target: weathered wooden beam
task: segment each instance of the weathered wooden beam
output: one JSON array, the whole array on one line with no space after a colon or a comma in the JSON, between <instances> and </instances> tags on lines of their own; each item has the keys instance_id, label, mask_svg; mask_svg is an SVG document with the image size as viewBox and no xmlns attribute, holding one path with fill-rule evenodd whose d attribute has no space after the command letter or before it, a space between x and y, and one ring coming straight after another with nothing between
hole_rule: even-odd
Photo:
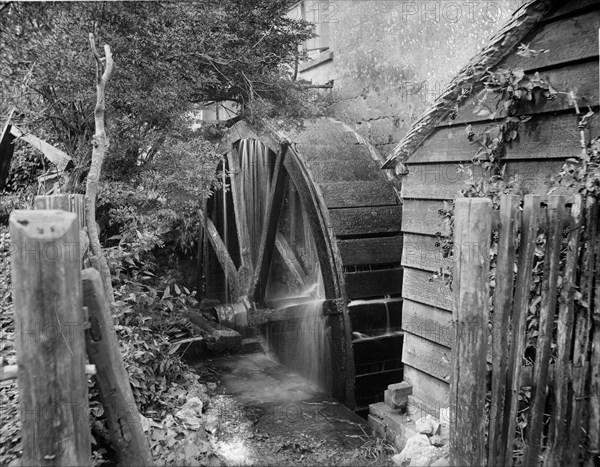
<instances>
[{"instance_id":1,"label":"weathered wooden beam","mask_svg":"<svg viewBox=\"0 0 600 467\"><path fill-rule=\"evenodd\" d=\"M595 255L599 250L598 228L599 208L597 200L591 196L586 198L585 217L580 262L581 271L578 285L582 298L575 312L575 330L573 346L572 367L572 391L570 391L570 416L567 422L566 432L568 439L566 443L567 449L572 448L567 454L566 464L576 465L579 461L580 449L572 449L579 446L580 440L583 435L582 417L586 403L586 381L588 377L590 341L590 332L592 324L592 302L595 273Z\"/></svg>"},{"instance_id":2,"label":"weathered wooden beam","mask_svg":"<svg viewBox=\"0 0 600 467\"><path fill-rule=\"evenodd\" d=\"M206 233L219 262L225 273L232 297L234 302L239 297L242 292L242 288L238 271L230 255L226 245L221 238L217 229L211 219L207 218L202 211L199 211L200 222L202 226L206 226Z\"/></svg>"},{"instance_id":3,"label":"weathered wooden beam","mask_svg":"<svg viewBox=\"0 0 600 467\"><path fill-rule=\"evenodd\" d=\"M129 381L129 376L124 365L110 310L104 294L104 290L100 273L91 267L82 271L83 301L88 310L90 327L86 334L86 348L90 361L97 366L97 374L96 381L105 412L111 441L116 452L120 465L136 465L143 466L153 464L147 440L143 432L141 421Z\"/></svg>"},{"instance_id":4,"label":"weathered wooden beam","mask_svg":"<svg viewBox=\"0 0 600 467\"><path fill-rule=\"evenodd\" d=\"M507 376L507 392L506 396L502 439L506 441L504 449L504 465L512 465L512 459L516 420L520 387L520 376L525 346L525 340L526 322L532 278L532 271L539 221L538 213L540 204L540 197L535 195L527 195L524 199L523 211L521 218L521 231L520 246L512 312L512 329L510 351L508 362L509 368Z\"/></svg>"},{"instance_id":5,"label":"weathered wooden beam","mask_svg":"<svg viewBox=\"0 0 600 467\"><path fill-rule=\"evenodd\" d=\"M267 204L265 218L263 224L262 233L254 275L251 284L248 295L256 302L261 303L264 299L264 293L274 250L277 230L279 221L283 207L284 196L288 180L288 174L284 167L285 154L287 150L287 146L281 146L275 164L271 189Z\"/></svg>"},{"instance_id":6,"label":"weathered wooden beam","mask_svg":"<svg viewBox=\"0 0 600 467\"><path fill-rule=\"evenodd\" d=\"M451 413L450 428L450 465L483 465L485 461L485 406L486 390L485 385L487 365L487 327L489 307L489 246L491 235L491 203L490 199L472 198L464 198L456 200L454 227L454 244L459 253L455 264L453 277L454 297L454 307L453 318L455 329L455 340L453 348L450 406Z\"/></svg>"},{"instance_id":7,"label":"weathered wooden beam","mask_svg":"<svg viewBox=\"0 0 600 467\"><path fill-rule=\"evenodd\" d=\"M15 313L16 346L18 362L18 382L20 395L23 454L20 465L91 465L91 441L88 414L88 396L85 369L84 319L82 311L81 276L79 249L79 228L75 214L59 210L42 211L14 211L9 218L12 249L11 267Z\"/></svg>"},{"instance_id":8,"label":"weathered wooden beam","mask_svg":"<svg viewBox=\"0 0 600 467\"><path fill-rule=\"evenodd\" d=\"M520 197L515 195L506 195L501 197L500 212L500 225L498 243L498 253L496 267L496 286L494 292L494 306L492 336L492 369L490 419L490 427L488 457L488 466L504 466L504 447L506 443L502 437L503 432L502 427L506 385L506 374L508 366L508 356L507 351L509 343L508 338L509 334L506 326L509 321L513 300L514 274L514 265L516 257L516 243L518 232L518 217Z\"/></svg>"},{"instance_id":9,"label":"weathered wooden beam","mask_svg":"<svg viewBox=\"0 0 600 467\"><path fill-rule=\"evenodd\" d=\"M569 387L570 361L573 335L574 315L574 295L576 288L577 265L582 217L581 197L577 196L571 210L571 221L569 226L570 230L565 261L563 283L560 290L560 296L558 304L559 311L556 336L557 356L554 366L555 383L554 388L554 408L548 435L548 448L545 455L544 465L555 466L564 465L563 459L567 446L565 442L565 436L567 412L567 398Z\"/></svg>"},{"instance_id":10,"label":"weathered wooden beam","mask_svg":"<svg viewBox=\"0 0 600 467\"><path fill-rule=\"evenodd\" d=\"M546 211L548 229L547 234L542 284L540 314L534 375L532 390L532 400L528 430L527 443L524 456L524 465L540 465L541 439L544 420L544 411L546 402L548 379L548 368L553 334L554 320L557 304L556 302L560 264L560 254L562 243L562 230L565 217L565 207L563 198L559 196L551 196Z\"/></svg>"}]
</instances>

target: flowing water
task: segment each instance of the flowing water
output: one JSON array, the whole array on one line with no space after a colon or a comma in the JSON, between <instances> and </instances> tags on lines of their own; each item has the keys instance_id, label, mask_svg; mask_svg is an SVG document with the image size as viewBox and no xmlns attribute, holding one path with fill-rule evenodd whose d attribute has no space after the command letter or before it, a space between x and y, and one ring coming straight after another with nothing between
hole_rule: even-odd
<instances>
[{"instance_id":1,"label":"flowing water","mask_svg":"<svg viewBox=\"0 0 600 467\"><path fill-rule=\"evenodd\" d=\"M326 319L323 313L324 298L322 293L323 289L321 275L319 274L319 281L306 288L303 294L294 297L275 299L267 303L276 306L278 310L293 312L294 319L266 325L266 341L270 349L281 362L304 377L324 392L328 393L332 385L331 377L330 340Z\"/></svg>"}]
</instances>

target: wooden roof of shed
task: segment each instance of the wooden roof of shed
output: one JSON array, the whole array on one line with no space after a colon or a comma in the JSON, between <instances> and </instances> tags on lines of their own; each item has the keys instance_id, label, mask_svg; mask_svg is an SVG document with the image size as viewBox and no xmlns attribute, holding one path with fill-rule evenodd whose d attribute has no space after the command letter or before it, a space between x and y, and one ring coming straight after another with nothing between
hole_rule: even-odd
<instances>
[{"instance_id":1,"label":"wooden roof of shed","mask_svg":"<svg viewBox=\"0 0 600 467\"><path fill-rule=\"evenodd\" d=\"M430 108L425 111L395 148L384 164L382 169L393 169L397 163L406 161L415 151L454 110L459 103L464 92L469 92L478 83L482 81L488 71L497 65L519 45L530 32L534 30L540 21L547 17L552 10L559 6L563 6L571 1L549 0L530 0L517 9L501 30L493 36L488 45L474 57L470 61L450 82L436 99Z\"/></svg>"}]
</instances>

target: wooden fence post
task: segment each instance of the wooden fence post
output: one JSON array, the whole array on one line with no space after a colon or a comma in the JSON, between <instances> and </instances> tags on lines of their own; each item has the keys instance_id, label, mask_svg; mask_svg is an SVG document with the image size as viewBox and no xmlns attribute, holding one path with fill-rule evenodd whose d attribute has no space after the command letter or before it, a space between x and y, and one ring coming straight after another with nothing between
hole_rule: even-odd
<instances>
[{"instance_id":1,"label":"wooden fence post","mask_svg":"<svg viewBox=\"0 0 600 467\"><path fill-rule=\"evenodd\" d=\"M110 310L104 294L104 290L100 273L91 267L82 271L84 304L88 308L90 328L86 334L86 347L90 361L96 365L97 376L96 381L105 411L112 444L116 451L120 465L137 465L142 466L153 465L147 440L142 429L140 416L130 386L129 377L123 362Z\"/></svg>"},{"instance_id":2,"label":"wooden fence post","mask_svg":"<svg viewBox=\"0 0 600 467\"><path fill-rule=\"evenodd\" d=\"M524 465L539 465L542 439L544 412L548 390L548 384L549 366L557 302L558 279L560 272L560 255L563 237L563 227L565 220L565 211L564 198L560 196L550 196L546 210L547 228L539 323L536 345L536 355L528 429L527 444L524 455Z\"/></svg>"},{"instance_id":3,"label":"wooden fence post","mask_svg":"<svg viewBox=\"0 0 600 467\"><path fill-rule=\"evenodd\" d=\"M473 466L485 465L485 406L487 365L486 360L487 351L489 298L489 254L491 231L491 201L486 198L466 198L456 200L454 228L454 244L458 257L455 262L453 275L454 305L453 321L455 332L455 339L453 347L453 369L451 381L450 406L451 410L450 431L450 464L456 466L468 465Z\"/></svg>"},{"instance_id":4,"label":"wooden fence post","mask_svg":"<svg viewBox=\"0 0 600 467\"><path fill-rule=\"evenodd\" d=\"M82 310L79 228L75 214L57 210L38 211L16 210L9 216L12 256L12 276L18 368L18 383L20 395L23 453L20 465L68 466L91 465L91 448L88 408L87 379L85 373L84 322Z\"/></svg>"},{"instance_id":5,"label":"wooden fence post","mask_svg":"<svg viewBox=\"0 0 600 467\"><path fill-rule=\"evenodd\" d=\"M516 256L516 241L518 237L520 196L515 195L502 195L500 209L500 221L496 270L496 286L494 292L494 306L492 336L492 376L489 433L488 440L488 466L504 466L504 450L506 443L504 439L503 419L508 363L509 332L507 326L509 322L513 303L513 295L515 271L514 267Z\"/></svg>"}]
</instances>

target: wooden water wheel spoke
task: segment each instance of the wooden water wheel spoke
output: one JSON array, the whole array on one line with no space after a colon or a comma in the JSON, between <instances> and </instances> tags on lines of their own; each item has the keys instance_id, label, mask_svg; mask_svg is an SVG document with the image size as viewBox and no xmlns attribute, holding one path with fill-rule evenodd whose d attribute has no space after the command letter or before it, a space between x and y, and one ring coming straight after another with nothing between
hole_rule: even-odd
<instances>
[{"instance_id":1,"label":"wooden water wheel spoke","mask_svg":"<svg viewBox=\"0 0 600 467\"><path fill-rule=\"evenodd\" d=\"M233 151L229 151L227 157L229 168L231 188L238 239L238 243L240 246L240 266L238 270L241 282L245 288L249 285L248 283L251 277L252 266L252 254L250 246L250 236L246 219L245 218L245 213L247 209L246 198L242 192L240 184L241 170L239 159Z\"/></svg>"},{"instance_id":2,"label":"wooden water wheel spoke","mask_svg":"<svg viewBox=\"0 0 600 467\"><path fill-rule=\"evenodd\" d=\"M296 281L298 286L303 289L308 286L306 278L307 274L295 254L284 235L280 232L277 232L275 240L275 247L289 271L291 275Z\"/></svg>"},{"instance_id":3,"label":"wooden water wheel spoke","mask_svg":"<svg viewBox=\"0 0 600 467\"><path fill-rule=\"evenodd\" d=\"M213 248L214 252L226 275L228 284L234 297L239 297L242 289L238 271L231 257L227 247L211 219L204 216L204 212L200 211L200 217L201 225L206 226L207 236Z\"/></svg>"},{"instance_id":4,"label":"wooden water wheel spoke","mask_svg":"<svg viewBox=\"0 0 600 467\"><path fill-rule=\"evenodd\" d=\"M272 258L275 245L277 230L283 207L283 202L288 182L288 176L284 166L284 161L286 148L282 147L279 152L276 160L272 179L271 190L268 198L264 222L255 271L249 294L255 302L262 302L264 298L265 287Z\"/></svg>"}]
</instances>

